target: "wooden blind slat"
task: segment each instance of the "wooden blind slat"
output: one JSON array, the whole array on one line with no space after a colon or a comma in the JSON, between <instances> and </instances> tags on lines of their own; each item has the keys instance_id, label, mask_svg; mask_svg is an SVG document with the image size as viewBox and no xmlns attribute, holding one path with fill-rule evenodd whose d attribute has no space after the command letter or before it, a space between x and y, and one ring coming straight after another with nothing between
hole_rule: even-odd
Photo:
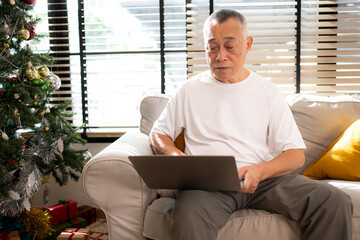
<instances>
[{"instance_id":1,"label":"wooden blind slat","mask_svg":"<svg viewBox=\"0 0 360 240\"><path fill-rule=\"evenodd\" d=\"M303 51L305 50L301 51L301 55L304 56L332 56L349 55L360 55L360 50L325 50L307 51Z\"/></svg>"},{"instance_id":2,"label":"wooden blind slat","mask_svg":"<svg viewBox=\"0 0 360 240\"><path fill-rule=\"evenodd\" d=\"M306 22L301 24L301 25L303 28L316 27L359 27L360 25L360 21L340 21L342 22L336 21L330 21L326 22Z\"/></svg>"},{"instance_id":3,"label":"wooden blind slat","mask_svg":"<svg viewBox=\"0 0 360 240\"><path fill-rule=\"evenodd\" d=\"M320 86L322 85L314 86L308 86L305 84L301 86L301 90L305 92L308 91L332 91L336 92L340 91L347 92L351 92L360 91L360 85L352 85L344 86L340 85L332 86Z\"/></svg>"},{"instance_id":4,"label":"wooden blind slat","mask_svg":"<svg viewBox=\"0 0 360 240\"><path fill-rule=\"evenodd\" d=\"M313 13L330 12L358 12L360 11L360 7L329 7L311 8L304 8L306 7L302 8L302 11L308 13Z\"/></svg>"},{"instance_id":5,"label":"wooden blind slat","mask_svg":"<svg viewBox=\"0 0 360 240\"><path fill-rule=\"evenodd\" d=\"M304 72L302 73L302 77L306 78L307 77L339 77L352 76L356 76L360 77L360 71L320 71L322 72L316 71L312 71L314 72Z\"/></svg>"},{"instance_id":6,"label":"wooden blind slat","mask_svg":"<svg viewBox=\"0 0 360 240\"><path fill-rule=\"evenodd\" d=\"M330 57L328 58L303 58L302 61L304 63L314 62L315 63L347 63L360 62L360 57Z\"/></svg>"},{"instance_id":7,"label":"wooden blind slat","mask_svg":"<svg viewBox=\"0 0 360 240\"><path fill-rule=\"evenodd\" d=\"M345 83L352 84L359 84L359 79L357 78L342 78L336 77L338 78L315 78L317 79L311 78L306 78L302 79L302 83L305 84L313 84L315 79L317 84L347 84Z\"/></svg>"},{"instance_id":8,"label":"wooden blind slat","mask_svg":"<svg viewBox=\"0 0 360 240\"><path fill-rule=\"evenodd\" d=\"M301 70L336 70L353 69L360 69L360 64L348 64L344 65L334 64L322 64L320 65L303 65L301 66Z\"/></svg>"}]
</instances>

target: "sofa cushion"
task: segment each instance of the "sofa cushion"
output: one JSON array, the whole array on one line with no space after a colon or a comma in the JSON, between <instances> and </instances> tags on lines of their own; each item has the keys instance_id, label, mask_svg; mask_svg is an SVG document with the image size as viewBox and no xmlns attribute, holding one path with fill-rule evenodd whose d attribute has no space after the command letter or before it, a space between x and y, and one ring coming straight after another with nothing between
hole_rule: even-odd
<instances>
[{"instance_id":1,"label":"sofa cushion","mask_svg":"<svg viewBox=\"0 0 360 240\"><path fill-rule=\"evenodd\" d=\"M163 94L159 94L157 95L153 95L144 97L141 102L140 105L140 112L141 116L140 125L140 131L148 135L149 135L150 132L154 123L160 115L165 107L169 99L169 96Z\"/></svg>"},{"instance_id":2,"label":"sofa cushion","mask_svg":"<svg viewBox=\"0 0 360 240\"><path fill-rule=\"evenodd\" d=\"M296 171L298 173L303 173L305 169L321 155L353 122L360 118L360 95L343 95L325 96L317 95L295 94L287 96L287 100L290 106L297 124L302 135L307 148L305 151L305 155L306 161L303 167Z\"/></svg>"},{"instance_id":3,"label":"sofa cushion","mask_svg":"<svg viewBox=\"0 0 360 240\"><path fill-rule=\"evenodd\" d=\"M328 149L305 170L304 175L310 178L315 179L332 179L355 180L360 180L360 120L358 120L350 126L341 136L332 143Z\"/></svg>"}]
</instances>

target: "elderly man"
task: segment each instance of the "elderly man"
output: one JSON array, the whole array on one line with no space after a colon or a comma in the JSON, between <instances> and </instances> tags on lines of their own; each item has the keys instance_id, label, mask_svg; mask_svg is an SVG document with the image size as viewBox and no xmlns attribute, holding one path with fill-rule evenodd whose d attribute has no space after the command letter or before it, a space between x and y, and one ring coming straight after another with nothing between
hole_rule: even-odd
<instances>
[{"instance_id":1,"label":"elderly man","mask_svg":"<svg viewBox=\"0 0 360 240\"><path fill-rule=\"evenodd\" d=\"M303 165L305 145L289 108L281 93L274 84L244 67L244 63L253 41L252 37L248 36L246 20L241 14L232 10L221 10L212 14L204 23L204 37L207 61L209 70L195 76L184 83L170 100L166 108L154 125L150 137L150 142L158 153L172 155L234 155L236 160L239 178L245 180L241 192L212 192L196 190L177 191L174 215L173 240L213 240L217 238L218 230L225 225L233 211L245 208L261 209L282 214L298 222L302 230L302 239L351 240L351 230L352 204L350 198L338 189L327 184L305 178L292 172ZM175 147L174 140L184 129L186 148L183 153Z\"/></svg>"}]
</instances>

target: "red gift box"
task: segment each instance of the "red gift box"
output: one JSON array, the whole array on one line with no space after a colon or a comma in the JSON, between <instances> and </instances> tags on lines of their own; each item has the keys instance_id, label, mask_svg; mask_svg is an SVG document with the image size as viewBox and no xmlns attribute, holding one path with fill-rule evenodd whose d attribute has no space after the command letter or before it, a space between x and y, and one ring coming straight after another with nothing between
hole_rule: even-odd
<instances>
[{"instance_id":1,"label":"red gift box","mask_svg":"<svg viewBox=\"0 0 360 240\"><path fill-rule=\"evenodd\" d=\"M52 218L51 219L51 223L55 225L62 222L75 218L78 214L77 203L78 202L67 199L65 200L60 200L56 203L44 206L42 210L47 210L49 211Z\"/></svg>"},{"instance_id":2,"label":"red gift box","mask_svg":"<svg viewBox=\"0 0 360 240\"><path fill-rule=\"evenodd\" d=\"M85 205L83 205L78 208L78 213L79 217L84 218L86 221L86 225L88 225L96 221L96 209L92 207Z\"/></svg>"},{"instance_id":3,"label":"red gift box","mask_svg":"<svg viewBox=\"0 0 360 240\"><path fill-rule=\"evenodd\" d=\"M11 231L13 232L7 231L1 231L0 234L0 240L20 240L19 234L18 231Z\"/></svg>"}]
</instances>

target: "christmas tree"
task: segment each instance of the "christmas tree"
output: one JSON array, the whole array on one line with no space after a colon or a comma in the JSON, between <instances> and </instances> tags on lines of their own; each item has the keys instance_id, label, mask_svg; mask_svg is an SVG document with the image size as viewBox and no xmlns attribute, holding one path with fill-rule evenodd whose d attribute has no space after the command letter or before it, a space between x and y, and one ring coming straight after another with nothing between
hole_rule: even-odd
<instances>
[{"instance_id":1,"label":"christmas tree","mask_svg":"<svg viewBox=\"0 0 360 240\"><path fill-rule=\"evenodd\" d=\"M0 217L17 217L21 219L25 211L30 211L30 203L34 193L38 191L44 179L53 176L60 185L64 185L69 177L78 180L78 175L82 170L87 150L74 150L71 144L76 143L85 144L85 140L78 136L75 129L67 119L73 115L66 111L71 103L67 102L52 105L51 100L52 93L60 88L61 80L48 69L53 62L50 53L37 53L31 49L44 35L35 33L35 26L41 19L33 19L30 13L34 6L35 0L0 0L0 135Z\"/></svg>"}]
</instances>

